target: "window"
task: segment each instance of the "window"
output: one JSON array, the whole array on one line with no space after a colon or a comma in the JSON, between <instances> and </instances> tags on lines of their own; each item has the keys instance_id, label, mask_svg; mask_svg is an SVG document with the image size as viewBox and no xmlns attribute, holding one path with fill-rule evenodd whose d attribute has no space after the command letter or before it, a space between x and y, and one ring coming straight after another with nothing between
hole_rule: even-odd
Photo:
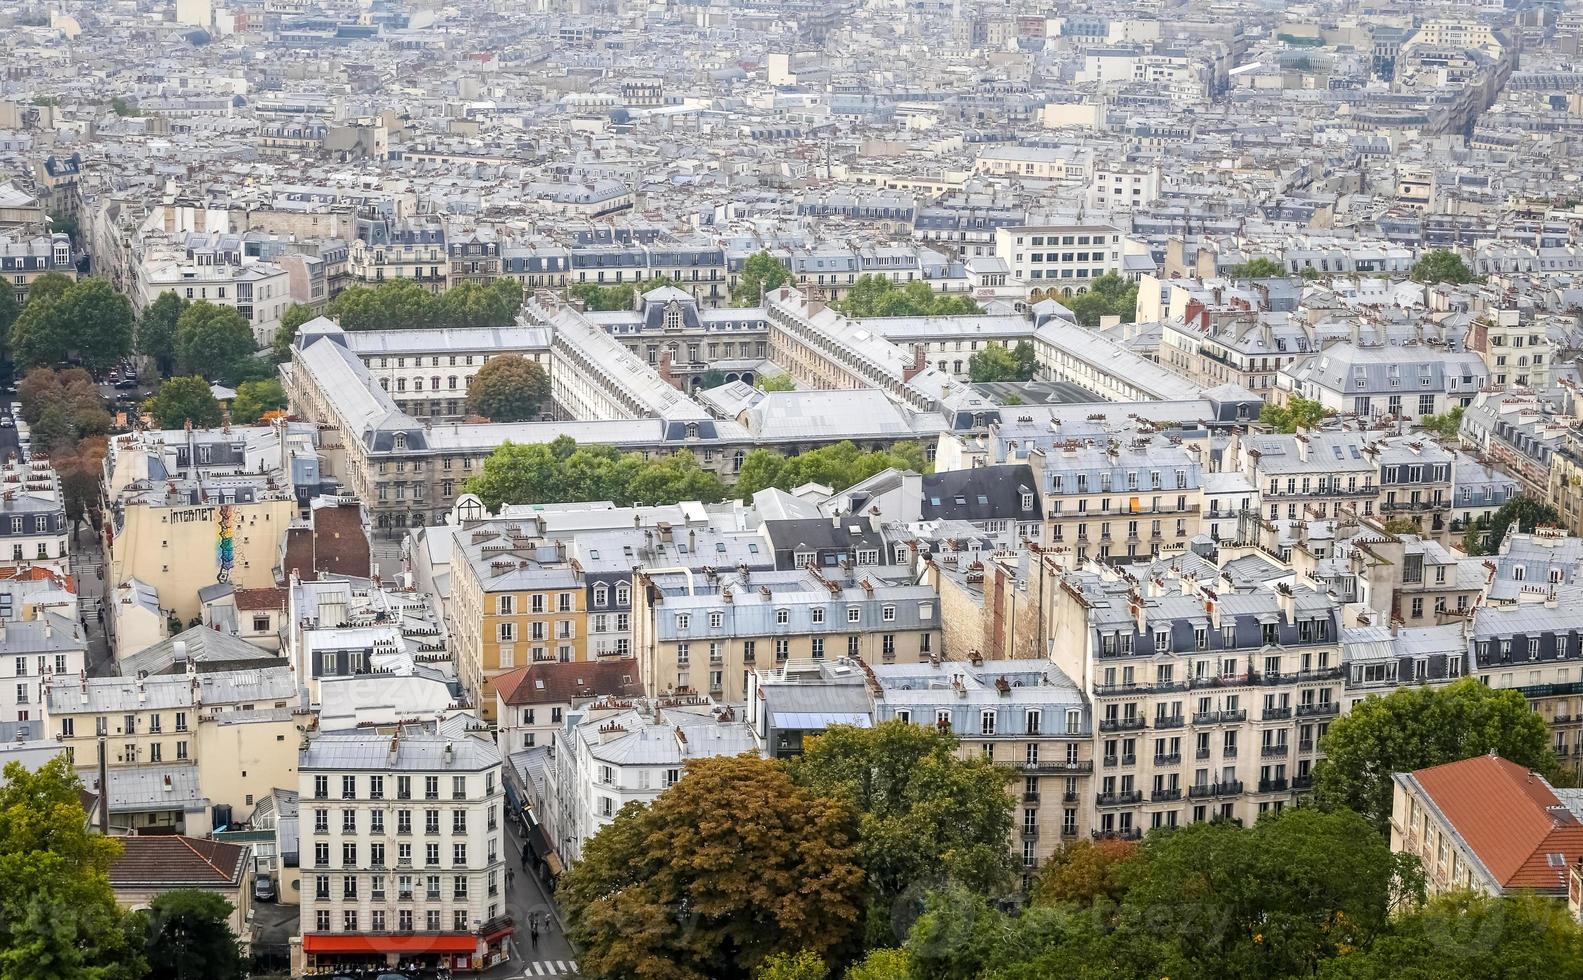
<instances>
[{"instance_id":1,"label":"window","mask_svg":"<svg viewBox=\"0 0 1583 980\"><path fill-rule=\"evenodd\" d=\"M984 710L981 714L981 735L994 735L996 730L996 712L993 710Z\"/></svg>"},{"instance_id":2,"label":"window","mask_svg":"<svg viewBox=\"0 0 1583 980\"><path fill-rule=\"evenodd\" d=\"M887 622L894 622L896 617L896 606L888 604L882 607L882 621Z\"/></svg>"}]
</instances>

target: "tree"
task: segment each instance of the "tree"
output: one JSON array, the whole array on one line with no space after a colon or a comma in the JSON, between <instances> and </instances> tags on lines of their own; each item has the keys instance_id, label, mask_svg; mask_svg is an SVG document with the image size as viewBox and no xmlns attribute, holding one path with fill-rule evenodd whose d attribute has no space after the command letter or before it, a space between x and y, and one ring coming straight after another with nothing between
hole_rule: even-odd
<instances>
[{"instance_id":1,"label":"tree","mask_svg":"<svg viewBox=\"0 0 1583 980\"><path fill-rule=\"evenodd\" d=\"M1233 266L1227 271L1230 277L1237 280L1283 278L1287 275L1287 271L1280 263L1265 257L1261 257Z\"/></svg>"},{"instance_id":2,"label":"tree","mask_svg":"<svg viewBox=\"0 0 1583 980\"><path fill-rule=\"evenodd\" d=\"M17 762L6 765L0 793L0 980L132 980L145 974L143 958L130 936L109 884L107 872L122 850L119 841L88 831L80 784L65 755L57 755L34 772Z\"/></svg>"},{"instance_id":3,"label":"tree","mask_svg":"<svg viewBox=\"0 0 1583 980\"><path fill-rule=\"evenodd\" d=\"M301 326L318 316L311 307L300 303L292 303L282 313L272 346L273 355L276 361L281 362L289 360L291 347Z\"/></svg>"},{"instance_id":4,"label":"tree","mask_svg":"<svg viewBox=\"0 0 1583 980\"><path fill-rule=\"evenodd\" d=\"M121 96L114 96L111 101L111 109L115 115L122 117L137 117L142 115L134 100Z\"/></svg>"},{"instance_id":5,"label":"tree","mask_svg":"<svg viewBox=\"0 0 1583 980\"><path fill-rule=\"evenodd\" d=\"M1425 430L1446 440L1458 440L1460 436L1460 428L1465 409L1461 406L1457 406L1442 414L1424 415L1419 418L1419 425Z\"/></svg>"},{"instance_id":6,"label":"tree","mask_svg":"<svg viewBox=\"0 0 1583 980\"><path fill-rule=\"evenodd\" d=\"M872 950L860 961L852 965L845 974L844 980L898 980L909 976L912 970L911 960L905 949L895 948L881 948Z\"/></svg>"},{"instance_id":7,"label":"tree","mask_svg":"<svg viewBox=\"0 0 1583 980\"><path fill-rule=\"evenodd\" d=\"M795 954L777 953L765 959L755 976L755 980L825 980L829 973L829 969L821 958L806 949Z\"/></svg>"},{"instance_id":8,"label":"tree","mask_svg":"<svg viewBox=\"0 0 1583 980\"><path fill-rule=\"evenodd\" d=\"M258 421L265 413L283 410L287 407L287 397L280 382L272 378L263 380L245 382L238 386L236 396L231 405L230 412L233 422L248 424Z\"/></svg>"},{"instance_id":9,"label":"tree","mask_svg":"<svg viewBox=\"0 0 1583 980\"><path fill-rule=\"evenodd\" d=\"M1437 249L1426 253L1419 258L1410 269L1409 276L1414 281L1426 284L1444 283L1463 284L1473 281L1474 277L1459 254L1448 249Z\"/></svg>"},{"instance_id":10,"label":"tree","mask_svg":"<svg viewBox=\"0 0 1583 980\"><path fill-rule=\"evenodd\" d=\"M1064 299L1061 303L1071 310L1081 324L1088 326L1097 326L1105 316L1117 316L1122 323L1132 322L1135 317L1138 287L1136 282L1128 281L1115 272L1109 272L1090 281L1088 290Z\"/></svg>"},{"instance_id":11,"label":"tree","mask_svg":"<svg viewBox=\"0 0 1583 980\"><path fill-rule=\"evenodd\" d=\"M806 951L822 959L849 948L860 909L864 874L856 862L856 815L850 805L797 787L777 762L748 755L689 761L684 777L649 805L630 804L586 844L582 859L566 873L558 890L585 976L610 978L663 977L669 980L732 980L749 977L773 954Z\"/></svg>"},{"instance_id":12,"label":"tree","mask_svg":"<svg viewBox=\"0 0 1583 980\"><path fill-rule=\"evenodd\" d=\"M699 466L695 455L689 450L682 450L647 463L632 478L626 487L625 496L629 502L642 505L666 505L684 501L717 501L723 498L725 491L718 475Z\"/></svg>"},{"instance_id":13,"label":"tree","mask_svg":"<svg viewBox=\"0 0 1583 980\"><path fill-rule=\"evenodd\" d=\"M441 295L439 301L439 316L447 327L500 327L512 324L522 305L522 288L516 280L503 278L486 285L465 283L454 286Z\"/></svg>"},{"instance_id":14,"label":"tree","mask_svg":"<svg viewBox=\"0 0 1583 980\"><path fill-rule=\"evenodd\" d=\"M902 285L885 276L870 274L859 277L844 299L834 305L850 317L930 316L971 315L983 312L975 301L965 296L951 296L934 291L927 283L915 280Z\"/></svg>"},{"instance_id":15,"label":"tree","mask_svg":"<svg viewBox=\"0 0 1583 980\"><path fill-rule=\"evenodd\" d=\"M1101 898L1118 902L1126 893L1125 877L1132 863L1140 858L1142 848L1135 842L1116 840L1085 841L1079 840L1066 845L1054 853L1040 874L1034 893L1037 900L1049 904L1072 902L1090 905Z\"/></svg>"},{"instance_id":16,"label":"tree","mask_svg":"<svg viewBox=\"0 0 1583 980\"><path fill-rule=\"evenodd\" d=\"M1388 519L1384 526L1384 530L1388 533L1395 535L1420 533L1422 529L1417 518L1404 516Z\"/></svg>"},{"instance_id":17,"label":"tree","mask_svg":"<svg viewBox=\"0 0 1583 980\"><path fill-rule=\"evenodd\" d=\"M766 376L761 376L756 379L754 386L767 393L772 392L792 391L796 389L796 384L793 378L787 374Z\"/></svg>"},{"instance_id":18,"label":"tree","mask_svg":"<svg viewBox=\"0 0 1583 980\"><path fill-rule=\"evenodd\" d=\"M1316 281L1324 277L1324 273L1316 267L1310 266L1304 266L1298 273L1303 280L1310 282Z\"/></svg>"},{"instance_id":19,"label":"tree","mask_svg":"<svg viewBox=\"0 0 1583 980\"><path fill-rule=\"evenodd\" d=\"M718 387L727 383L724 372L718 369L712 368L704 372L699 379L701 389L706 390Z\"/></svg>"},{"instance_id":20,"label":"tree","mask_svg":"<svg viewBox=\"0 0 1583 980\"><path fill-rule=\"evenodd\" d=\"M504 504L550 503L572 501L609 500L619 505L640 504L669 504L685 500L720 501L726 493L716 474L701 468L691 452L685 451L647 461L638 453L621 453L609 446L577 447L571 439L563 437L550 444L521 445L506 441L485 460L482 473L467 482L466 491L477 494L491 511Z\"/></svg>"},{"instance_id":21,"label":"tree","mask_svg":"<svg viewBox=\"0 0 1583 980\"><path fill-rule=\"evenodd\" d=\"M21 307L16 299L15 292L10 287L0 288L0 351L8 360L10 356L9 350L10 334L11 328L21 311Z\"/></svg>"},{"instance_id":22,"label":"tree","mask_svg":"<svg viewBox=\"0 0 1583 980\"><path fill-rule=\"evenodd\" d=\"M189 420L195 428L212 427L223 421L220 405L211 393L209 383L203 378L195 375L167 379L145 404L144 408L161 428L170 430L183 428Z\"/></svg>"},{"instance_id":23,"label":"tree","mask_svg":"<svg viewBox=\"0 0 1583 980\"><path fill-rule=\"evenodd\" d=\"M859 859L867 876L869 904L866 929L870 945L887 945L896 939L889 916L895 903L912 889L941 881L955 881L982 893L993 893L1009 884L1011 869L1006 840L1012 828L1012 799L1006 791L1012 772L979 755L965 760L956 755L956 739L948 732L896 720L866 729L835 725L808 743L802 755L786 763L792 778L805 789L850 803L861 814Z\"/></svg>"},{"instance_id":24,"label":"tree","mask_svg":"<svg viewBox=\"0 0 1583 980\"><path fill-rule=\"evenodd\" d=\"M228 921L234 907L229 901L214 893L197 890L173 890L157 895L143 918L147 932L148 980L195 980L200 977L221 980L245 980L249 972L238 939L232 932Z\"/></svg>"},{"instance_id":25,"label":"tree","mask_svg":"<svg viewBox=\"0 0 1583 980\"><path fill-rule=\"evenodd\" d=\"M74 533L83 520L87 519L97 531L99 524L100 485L104 460L108 450L108 439L102 435L83 438L67 453L51 452L50 461L59 478L66 517L72 522Z\"/></svg>"},{"instance_id":26,"label":"tree","mask_svg":"<svg viewBox=\"0 0 1583 980\"><path fill-rule=\"evenodd\" d=\"M983 349L972 355L969 361L970 378L973 382L1028 381L1033 378L1037 366L1032 343L1025 341L1019 342L1013 351L998 342L990 341Z\"/></svg>"},{"instance_id":27,"label":"tree","mask_svg":"<svg viewBox=\"0 0 1583 980\"><path fill-rule=\"evenodd\" d=\"M63 210L55 210L48 213L50 233L65 233L74 244L81 243L80 230L80 223L77 215L71 211Z\"/></svg>"},{"instance_id":28,"label":"tree","mask_svg":"<svg viewBox=\"0 0 1583 980\"><path fill-rule=\"evenodd\" d=\"M328 307L327 313L348 331L375 329L411 329L444 326L445 310L440 299L419 283L409 279L387 280L376 287L353 286L338 294Z\"/></svg>"},{"instance_id":29,"label":"tree","mask_svg":"<svg viewBox=\"0 0 1583 980\"><path fill-rule=\"evenodd\" d=\"M130 302L102 279L90 278L74 283L57 274L48 274L35 281L29 292L29 301L12 327L11 341L14 360L23 367L46 366L63 362L75 351L83 366L96 373L105 370L130 351L134 317ZM38 288L51 275L56 276L42 288Z\"/></svg>"},{"instance_id":30,"label":"tree","mask_svg":"<svg viewBox=\"0 0 1583 980\"><path fill-rule=\"evenodd\" d=\"M787 457L769 450L758 449L748 453L737 475L736 491L742 500L749 501L756 491L772 487L788 491L811 481L840 491L890 467L922 473L930 471L922 447L915 442L894 443L889 450L864 452L849 440L837 444Z\"/></svg>"},{"instance_id":31,"label":"tree","mask_svg":"<svg viewBox=\"0 0 1583 980\"><path fill-rule=\"evenodd\" d=\"M78 441L90 436L101 436L109 431L112 419L91 376L84 369L74 368L57 371L47 368L35 368L22 378L17 388L22 418L32 426L33 452L53 460L76 453Z\"/></svg>"},{"instance_id":32,"label":"tree","mask_svg":"<svg viewBox=\"0 0 1583 980\"><path fill-rule=\"evenodd\" d=\"M467 400L470 411L496 422L516 422L536 419L550 397L550 381L543 369L534 361L516 354L500 354L492 357L477 372L468 391Z\"/></svg>"},{"instance_id":33,"label":"tree","mask_svg":"<svg viewBox=\"0 0 1583 980\"><path fill-rule=\"evenodd\" d=\"M1261 411L1259 419L1260 423L1271 427L1275 432L1294 433L1300 428L1309 429L1319 426L1328 413L1320 402L1293 395L1284 407L1267 402Z\"/></svg>"},{"instance_id":34,"label":"tree","mask_svg":"<svg viewBox=\"0 0 1583 980\"><path fill-rule=\"evenodd\" d=\"M1513 689L1494 690L1471 676L1443 688L1403 687L1383 697L1369 696L1333 722L1320 744L1325 756L1315 769L1315 798L1321 805L1354 809L1383 834L1388 831L1392 805L1393 775L1493 752L1517 764L1551 775L1558 770L1543 718L1529 708L1521 693Z\"/></svg>"},{"instance_id":35,"label":"tree","mask_svg":"<svg viewBox=\"0 0 1583 980\"><path fill-rule=\"evenodd\" d=\"M1493 554L1497 552L1511 525L1515 522L1523 529L1530 531L1539 526L1558 526L1561 522L1559 513L1548 503L1523 495L1510 499L1492 514L1482 515L1470 524L1464 535L1463 548L1470 556Z\"/></svg>"},{"instance_id":36,"label":"tree","mask_svg":"<svg viewBox=\"0 0 1583 980\"><path fill-rule=\"evenodd\" d=\"M146 307L136 326L136 348L139 353L153 359L161 376L168 376L175 368L178 321L190 302L173 291L164 291Z\"/></svg>"},{"instance_id":37,"label":"tree","mask_svg":"<svg viewBox=\"0 0 1583 980\"><path fill-rule=\"evenodd\" d=\"M1576 976L1583 957L1583 930L1569 917L1565 903L1530 892L1498 897L1461 891L1444 894L1393 922L1390 930L1365 949L1327 961L1317 974L1324 980L1527 980L1538 977Z\"/></svg>"},{"instance_id":38,"label":"tree","mask_svg":"<svg viewBox=\"0 0 1583 980\"><path fill-rule=\"evenodd\" d=\"M762 250L748 257L744 262L731 293L733 305L740 307L758 306L762 301L762 297L790 280L791 272L785 264L771 255L768 251Z\"/></svg>"},{"instance_id":39,"label":"tree","mask_svg":"<svg viewBox=\"0 0 1583 980\"><path fill-rule=\"evenodd\" d=\"M252 359L257 349L250 325L235 309L199 300L191 304L181 313L177 324L176 345L177 361L183 373L213 379L222 379L232 374L244 359Z\"/></svg>"}]
</instances>

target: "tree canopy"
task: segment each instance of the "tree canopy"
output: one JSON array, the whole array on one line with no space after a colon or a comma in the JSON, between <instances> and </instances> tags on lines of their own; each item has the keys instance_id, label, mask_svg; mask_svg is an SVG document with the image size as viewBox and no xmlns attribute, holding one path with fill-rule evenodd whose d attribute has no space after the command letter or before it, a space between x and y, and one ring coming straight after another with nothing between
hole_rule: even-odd
<instances>
[{"instance_id":1,"label":"tree canopy","mask_svg":"<svg viewBox=\"0 0 1583 980\"><path fill-rule=\"evenodd\" d=\"M233 308L200 301L187 305L178 318L176 332L176 350L178 366L183 373L211 379L235 381L238 368L243 362L255 359L256 345L251 327L243 316Z\"/></svg>"},{"instance_id":2,"label":"tree canopy","mask_svg":"<svg viewBox=\"0 0 1583 980\"><path fill-rule=\"evenodd\" d=\"M974 382L1027 381L1034 379L1037 369L1037 360L1034 348L1031 341L1019 341L1010 351L1001 343L992 341L970 358L969 363L970 380Z\"/></svg>"},{"instance_id":3,"label":"tree canopy","mask_svg":"<svg viewBox=\"0 0 1583 980\"><path fill-rule=\"evenodd\" d=\"M248 424L258 421L264 414L284 410L287 406L287 397L279 380L271 379L244 382L238 386L236 398L231 402L230 415L234 422Z\"/></svg>"},{"instance_id":4,"label":"tree canopy","mask_svg":"<svg viewBox=\"0 0 1583 980\"><path fill-rule=\"evenodd\" d=\"M579 283L567 289L568 296L581 300L588 311L630 311L637 308L638 297L645 293L663 286L675 286L674 280L663 276L655 276L641 282L601 285L597 283Z\"/></svg>"},{"instance_id":5,"label":"tree canopy","mask_svg":"<svg viewBox=\"0 0 1583 980\"><path fill-rule=\"evenodd\" d=\"M1436 249L1423 254L1411 268L1409 274L1413 281L1428 284L1442 283L1463 284L1473 281L1474 276L1459 253L1445 249Z\"/></svg>"},{"instance_id":6,"label":"tree canopy","mask_svg":"<svg viewBox=\"0 0 1583 980\"><path fill-rule=\"evenodd\" d=\"M209 383L202 377L192 375L174 377L163 382L154 395L145 403L144 408L153 418L160 428L169 430L182 428L189 420L195 428L215 426L222 421L221 407L211 392Z\"/></svg>"},{"instance_id":7,"label":"tree canopy","mask_svg":"<svg viewBox=\"0 0 1583 980\"><path fill-rule=\"evenodd\" d=\"M1530 532L1537 526L1557 526L1562 523L1558 511L1550 504L1525 495L1520 495L1511 498L1492 514L1481 515L1469 524L1464 533L1463 550L1472 556L1492 554L1497 552L1511 525L1516 521L1524 532Z\"/></svg>"},{"instance_id":8,"label":"tree canopy","mask_svg":"<svg viewBox=\"0 0 1583 980\"><path fill-rule=\"evenodd\" d=\"M200 977L218 980L244 980L248 975L248 966L237 938L231 931L228 919L234 908L226 899L212 892L188 889L180 889L162 893L155 897L148 911L138 915L145 934L148 964L147 980L193 980Z\"/></svg>"},{"instance_id":9,"label":"tree canopy","mask_svg":"<svg viewBox=\"0 0 1583 980\"><path fill-rule=\"evenodd\" d=\"M1461 406L1457 406L1442 414L1436 414L1424 415L1419 418L1419 425L1425 430L1443 439L1450 440L1457 440L1460 436L1460 427L1465 409Z\"/></svg>"},{"instance_id":10,"label":"tree canopy","mask_svg":"<svg viewBox=\"0 0 1583 980\"><path fill-rule=\"evenodd\" d=\"M1382 834L1388 832L1393 792L1392 775L1494 752L1513 762L1552 775L1557 767L1543 718L1530 709L1520 691L1491 689L1476 678L1467 677L1443 688L1403 687L1385 696L1369 696L1331 724L1320 745L1326 757L1315 768L1315 799L1323 805L1354 810Z\"/></svg>"},{"instance_id":11,"label":"tree canopy","mask_svg":"<svg viewBox=\"0 0 1583 980\"><path fill-rule=\"evenodd\" d=\"M1294 433L1301 428L1306 429L1318 427L1328 413L1320 402L1294 395L1284 407L1267 402L1261 410L1259 419L1260 423L1271 427L1274 431L1284 433Z\"/></svg>"},{"instance_id":12,"label":"tree canopy","mask_svg":"<svg viewBox=\"0 0 1583 980\"><path fill-rule=\"evenodd\" d=\"M122 850L118 840L88 831L79 782L64 754L56 756L34 772L16 761L6 765L0 793L0 980L133 980L144 975L145 963L111 891L107 872Z\"/></svg>"},{"instance_id":13,"label":"tree canopy","mask_svg":"<svg viewBox=\"0 0 1583 980\"><path fill-rule=\"evenodd\" d=\"M757 377L754 386L765 392L779 392L796 390L795 380L788 374Z\"/></svg>"},{"instance_id":14,"label":"tree canopy","mask_svg":"<svg viewBox=\"0 0 1583 980\"><path fill-rule=\"evenodd\" d=\"M491 511L506 503L522 504L596 500L609 500L619 505L676 503L684 500L721 501L725 488L712 472L702 469L690 450L647 461L638 453L622 453L610 446L579 446L567 436L546 444L518 444L506 441L485 460L481 473L467 482L466 491L477 494Z\"/></svg>"},{"instance_id":15,"label":"tree canopy","mask_svg":"<svg viewBox=\"0 0 1583 980\"><path fill-rule=\"evenodd\" d=\"M81 368L62 369L34 368L18 382L17 393L23 419L29 423L35 451L41 450L52 456L70 451L78 440L107 433L113 421L91 376Z\"/></svg>"},{"instance_id":16,"label":"tree canopy","mask_svg":"<svg viewBox=\"0 0 1583 980\"><path fill-rule=\"evenodd\" d=\"M56 273L40 276L30 287L28 301L12 326L10 338L13 360L23 368L58 365L75 353L83 366L94 373L102 372L130 352L135 317L130 302L103 279L87 278L75 283Z\"/></svg>"},{"instance_id":17,"label":"tree canopy","mask_svg":"<svg viewBox=\"0 0 1583 980\"><path fill-rule=\"evenodd\" d=\"M137 323L135 339L137 352L154 360L161 376L168 376L174 369L176 360L178 323L182 314L190 304L187 300L175 292L166 290L145 308Z\"/></svg>"},{"instance_id":18,"label":"tree canopy","mask_svg":"<svg viewBox=\"0 0 1583 980\"><path fill-rule=\"evenodd\" d=\"M327 309L327 314L345 330L402 329L442 327L497 327L511 324L521 307L521 285L515 279L501 278L487 285L460 284L441 294L432 293L424 285L409 279L388 280L375 286L351 286L336 296Z\"/></svg>"},{"instance_id":19,"label":"tree canopy","mask_svg":"<svg viewBox=\"0 0 1583 980\"><path fill-rule=\"evenodd\" d=\"M756 491L772 487L788 490L812 481L841 491L889 467L924 473L930 470L922 445L911 442L896 443L885 451L863 451L850 441L843 442L787 457L770 450L758 449L748 453L738 474L734 490L742 500L748 501Z\"/></svg>"},{"instance_id":20,"label":"tree canopy","mask_svg":"<svg viewBox=\"0 0 1583 980\"><path fill-rule=\"evenodd\" d=\"M750 977L773 954L807 952L822 959L849 947L860 914L864 874L857 862L857 818L850 804L820 796L794 784L777 762L746 755L690 761L683 778L649 805L630 804L586 844L582 858L566 873L558 890L585 975L598 978L662 977L671 980L733 980Z\"/></svg>"},{"instance_id":21,"label":"tree canopy","mask_svg":"<svg viewBox=\"0 0 1583 980\"><path fill-rule=\"evenodd\" d=\"M850 317L934 316L979 314L983 312L975 300L966 296L955 296L937 292L926 282L914 280L901 285L884 275L868 274L859 277L843 299L832 305Z\"/></svg>"},{"instance_id":22,"label":"tree canopy","mask_svg":"<svg viewBox=\"0 0 1583 980\"><path fill-rule=\"evenodd\" d=\"M275 359L282 362L290 359L290 349L301 326L318 316L313 309L305 304L293 303L282 312L280 323L272 342L272 352Z\"/></svg>"},{"instance_id":23,"label":"tree canopy","mask_svg":"<svg viewBox=\"0 0 1583 980\"><path fill-rule=\"evenodd\" d=\"M1097 326L1105 316L1116 316L1124 323L1133 322L1136 312L1138 285L1113 272L1108 272L1090 281L1088 290L1060 300L1077 318L1080 323L1086 326Z\"/></svg>"},{"instance_id":24,"label":"tree canopy","mask_svg":"<svg viewBox=\"0 0 1583 980\"><path fill-rule=\"evenodd\" d=\"M1278 262L1268 258L1260 257L1231 267L1228 271L1230 277L1237 280L1283 278L1288 274L1286 269Z\"/></svg>"},{"instance_id":25,"label":"tree canopy","mask_svg":"<svg viewBox=\"0 0 1583 980\"><path fill-rule=\"evenodd\" d=\"M786 763L794 782L808 790L849 803L860 813L858 858L866 874L869 903L866 930L871 944L886 945L897 940L889 917L895 902L912 889L954 880L982 893L997 891L1011 882L1011 865L1006 843L1012 828L1012 797L1006 792L1013 773L981 756L962 759L956 753L957 740L948 732L893 720L868 729L836 725L810 741L802 755Z\"/></svg>"},{"instance_id":26,"label":"tree canopy","mask_svg":"<svg viewBox=\"0 0 1583 980\"><path fill-rule=\"evenodd\" d=\"M7 286L0 289L0 350L7 359L10 355L10 330L21 311L21 307L16 298L14 290Z\"/></svg>"},{"instance_id":27,"label":"tree canopy","mask_svg":"<svg viewBox=\"0 0 1583 980\"><path fill-rule=\"evenodd\" d=\"M498 354L491 357L475 375L468 390L467 399L469 410L496 422L516 422L536 419L550 398L550 379L537 362L516 354Z\"/></svg>"},{"instance_id":28,"label":"tree canopy","mask_svg":"<svg viewBox=\"0 0 1583 980\"><path fill-rule=\"evenodd\" d=\"M747 258L738 274L736 285L732 289L732 304L739 307L758 306L763 295L777 288L791 279L790 270L785 264L762 249Z\"/></svg>"}]
</instances>

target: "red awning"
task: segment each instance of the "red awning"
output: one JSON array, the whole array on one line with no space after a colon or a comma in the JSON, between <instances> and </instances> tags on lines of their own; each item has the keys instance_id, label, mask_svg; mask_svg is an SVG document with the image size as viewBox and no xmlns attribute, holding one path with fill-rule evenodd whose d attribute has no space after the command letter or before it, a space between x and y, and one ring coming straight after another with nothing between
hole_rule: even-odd
<instances>
[{"instance_id":1,"label":"red awning","mask_svg":"<svg viewBox=\"0 0 1583 980\"><path fill-rule=\"evenodd\" d=\"M303 952L312 954L395 953L405 955L429 953L471 953L476 950L478 941L474 935L466 933L427 933L379 934L351 933L314 934L310 933L303 936Z\"/></svg>"},{"instance_id":2,"label":"red awning","mask_svg":"<svg viewBox=\"0 0 1583 980\"><path fill-rule=\"evenodd\" d=\"M514 931L514 926L509 923L481 937L486 944L492 943L504 937L511 935Z\"/></svg>"}]
</instances>

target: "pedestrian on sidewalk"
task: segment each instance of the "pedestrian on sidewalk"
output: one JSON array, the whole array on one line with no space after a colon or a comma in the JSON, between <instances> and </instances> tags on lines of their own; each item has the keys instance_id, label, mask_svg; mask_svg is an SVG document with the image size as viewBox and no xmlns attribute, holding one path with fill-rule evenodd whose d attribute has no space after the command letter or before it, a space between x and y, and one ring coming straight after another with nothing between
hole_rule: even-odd
<instances>
[{"instance_id":1,"label":"pedestrian on sidewalk","mask_svg":"<svg viewBox=\"0 0 1583 980\"><path fill-rule=\"evenodd\" d=\"M536 923L530 926L530 939L532 948L536 951L538 947L539 937L539 931Z\"/></svg>"}]
</instances>

